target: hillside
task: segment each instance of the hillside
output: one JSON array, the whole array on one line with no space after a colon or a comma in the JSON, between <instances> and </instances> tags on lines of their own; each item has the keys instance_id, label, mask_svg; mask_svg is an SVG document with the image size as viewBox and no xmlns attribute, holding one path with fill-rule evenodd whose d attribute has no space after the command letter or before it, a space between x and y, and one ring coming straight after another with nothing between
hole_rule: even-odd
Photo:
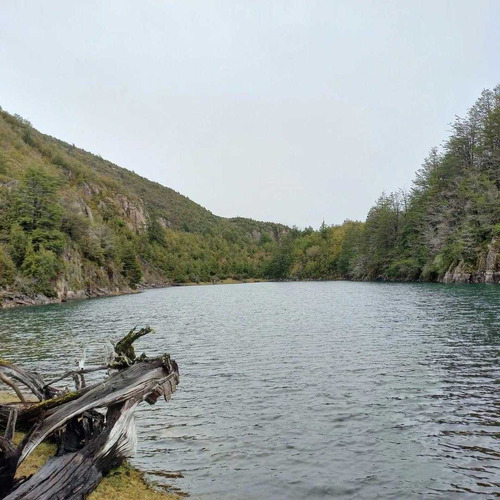
<instances>
[{"instance_id":1,"label":"hillside","mask_svg":"<svg viewBox=\"0 0 500 500\"><path fill-rule=\"evenodd\" d=\"M240 218L228 219L216 216L204 208L171 189L151 181L81 149L38 132L23 118L0 111L0 286L6 299L22 294L29 298L41 294L59 300L124 292L136 287L171 282L214 281L227 278L241 279L263 276L266 264L280 239L288 230L286 226Z\"/></svg>"},{"instance_id":2,"label":"hillside","mask_svg":"<svg viewBox=\"0 0 500 500\"><path fill-rule=\"evenodd\" d=\"M0 296L5 304L23 301L61 300L126 292L138 287L190 282L216 282L223 279L269 278L282 280L334 279L466 282L500 283L500 85L493 90L485 90L465 118L457 118L452 125L452 133L440 148L433 148L418 172L411 190L381 195L363 222L345 220L343 225L300 230L282 225L239 218L228 219L219 217L180 194L81 149L38 132L25 119L0 111Z\"/></svg>"},{"instance_id":3,"label":"hillside","mask_svg":"<svg viewBox=\"0 0 500 500\"><path fill-rule=\"evenodd\" d=\"M268 269L270 275L279 279L309 279L342 278L361 280L435 281L448 282L477 282L500 283L500 85L492 90L485 90L464 118L455 118L450 136L440 148L433 148L418 172L411 190L383 193L369 212L365 223L348 221L340 226L323 227L319 230L291 231L283 240Z\"/></svg>"}]
</instances>

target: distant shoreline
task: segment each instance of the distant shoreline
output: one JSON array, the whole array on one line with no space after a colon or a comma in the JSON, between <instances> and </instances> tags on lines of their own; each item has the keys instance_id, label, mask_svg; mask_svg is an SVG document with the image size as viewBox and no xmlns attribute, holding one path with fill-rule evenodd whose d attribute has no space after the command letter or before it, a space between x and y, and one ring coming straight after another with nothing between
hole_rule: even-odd
<instances>
[{"instance_id":1,"label":"distant shoreline","mask_svg":"<svg viewBox=\"0 0 500 500\"><path fill-rule=\"evenodd\" d=\"M238 280L231 278L226 279L213 282L190 282L180 283L170 282L145 284L137 287L137 289L127 289L118 291L102 290L94 294L75 294L74 296L65 298L50 297L40 294L33 296L28 296L20 293L12 292L4 292L3 296L0 293L0 309L9 309L27 306L36 306L65 303L74 301L137 294L143 291L148 290L164 288L221 285L228 285L275 282L275 283L298 282L327 282L342 281L362 283L414 283L457 284L480 284L499 285L500 282L487 283L479 281L467 282L422 281L414 280L410 281L398 280L355 280L343 278L307 279L300 280L292 279L275 280L252 278Z\"/></svg>"},{"instance_id":2,"label":"distant shoreline","mask_svg":"<svg viewBox=\"0 0 500 500\"><path fill-rule=\"evenodd\" d=\"M147 290L164 288L179 287L217 285L239 284L267 282L270 280L252 278L241 280L237 280L229 278L213 282L194 282L176 283L170 282L146 284L137 287L137 289L126 289L117 291L105 290L101 290L94 294L79 293L67 298L49 297L42 294L38 294L34 296L29 296L21 293L13 292L0 292L0 309L7 309L31 306L36 306L58 304L79 300L83 300L137 294Z\"/></svg>"}]
</instances>

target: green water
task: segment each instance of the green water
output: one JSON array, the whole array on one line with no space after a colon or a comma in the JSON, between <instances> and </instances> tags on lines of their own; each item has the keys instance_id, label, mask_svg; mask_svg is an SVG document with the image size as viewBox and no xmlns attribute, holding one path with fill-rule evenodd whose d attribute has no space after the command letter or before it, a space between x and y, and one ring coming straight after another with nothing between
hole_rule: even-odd
<instances>
[{"instance_id":1,"label":"green water","mask_svg":"<svg viewBox=\"0 0 500 500\"><path fill-rule=\"evenodd\" d=\"M500 330L500 287L483 285L453 285L322 282L318 283L275 283L175 288L148 291L141 294L0 312L0 355L51 376L73 367L86 346L89 364L101 363L107 340L117 339L134 325L151 324L158 333L138 341L138 351L150 353L170 352L180 365L181 384L171 403L140 407L138 417L140 446L134 463L162 483L164 472L181 471L184 477L166 480L197 498L415 498L425 494L445 499L500 494Z\"/></svg>"}]
</instances>

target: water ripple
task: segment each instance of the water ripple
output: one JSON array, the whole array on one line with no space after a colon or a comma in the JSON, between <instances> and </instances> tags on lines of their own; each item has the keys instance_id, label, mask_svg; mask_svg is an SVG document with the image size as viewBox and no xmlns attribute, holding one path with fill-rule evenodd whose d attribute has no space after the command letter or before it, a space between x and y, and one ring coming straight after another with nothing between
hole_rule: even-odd
<instances>
[{"instance_id":1,"label":"water ripple","mask_svg":"<svg viewBox=\"0 0 500 500\"><path fill-rule=\"evenodd\" d=\"M148 291L143 294L0 312L0 356L35 367L48 376L72 367L86 345L92 361L100 363L104 355L103 341L118 338L134 324L151 324L158 332L137 342L139 352L170 352L181 367L181 385L172 402L143 407L138 413L140 448L134 463L149 473L152 480L188 491L194 498L411 498L426 495L442 498L500 495L500 329L500 287L442 285L327 282L323 283L275 283L227 286L174 288Z\"/></svg>"}]
</instances>

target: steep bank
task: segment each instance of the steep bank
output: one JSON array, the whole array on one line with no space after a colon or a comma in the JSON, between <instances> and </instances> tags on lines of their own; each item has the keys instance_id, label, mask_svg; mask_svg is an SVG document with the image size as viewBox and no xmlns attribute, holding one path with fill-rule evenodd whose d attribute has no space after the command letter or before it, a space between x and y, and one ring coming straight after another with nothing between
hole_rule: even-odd
<instances>
[{"instance_id":1,"label":"steep bank","mask_svg":"<svg viewBox=\"0 0 500 500\"><path fill-rule=\"evenodd\" d=\"M500 239L496 236L488 246L488 250L478 255L477 261L476 265L471 265L462 260L457 264L452 264L442 279L443 283L486 283L491 284L500 283Z\"/></svg>"},{"instance_id":2,"label":"steep bank","mask_svg":"<svg viewBox=\"0 0 500 500\"><path fill-rule=\"evenodd\" d=\"M8 302L13 296L23 297L26 302L43 300L42 295L53 301L127 293L140 285L148 287L174 282L178 283L263 277L272 252L288 229L283 225L238 218L228 219L217 216L173 190L150 181L83 150L38 132L26 119L0 111L0 287Z\"/></svg>"},{"instance_id":3,"label":"steep bank","mask_svg":"<svg viewBox=\"0 0 500 500\"><path fill-rule=\"evenodd\" d=\"M21 306L43 305L54 304L65 302L72 300L78 300L102 297L107 297L132 293L137 293L137 289L125 288L112 290L101 289L91 294L82 290L75 292L71 291L67 294L59 294L55 296L48 296L41 293L27 295L17 291L4 291L0 293L0 308L9 308Z\"/></svg>"}]
</instances>

